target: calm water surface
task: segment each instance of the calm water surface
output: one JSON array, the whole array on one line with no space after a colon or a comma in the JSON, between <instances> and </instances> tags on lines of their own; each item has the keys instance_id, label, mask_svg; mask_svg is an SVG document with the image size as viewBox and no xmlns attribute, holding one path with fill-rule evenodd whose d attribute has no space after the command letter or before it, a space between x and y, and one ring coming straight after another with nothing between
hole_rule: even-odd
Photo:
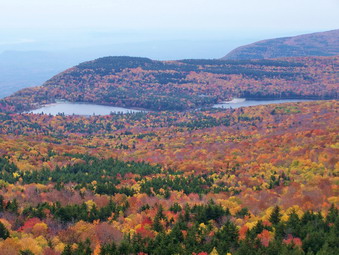
<instances>
[{"instance_id":1,"label":"calm water surface","mask_svg":"<svg viewBox=\"0 0 339 255\"><path fill-rule=\"evenodd\" d=\"M232 101L220 103L213 105L213 108L235 108L253 106L259 105L276 104L293 102L299 102L310 101L312 100L296 99L286 99L276 100L272 99L266 100L248 100L241 98L236 98L232 100Z\"/></svg>"},{"instance_id":2,"label":"calm water surface","mask_svg":"<svg viewBox=\"0 0 339 255\"><path fill-rule=\"evenodd\" d=\"M140 112L140 110L131 109L119 107L101 105L81 103L61 102L63 103L58 103L46 105L38 109L29 112L37 114L42 113L56 115L62 113L66 115L82 115L86 116L93 115L108 115L113 112L114 113L133 113Z\"/></svg>"}]
</instances>

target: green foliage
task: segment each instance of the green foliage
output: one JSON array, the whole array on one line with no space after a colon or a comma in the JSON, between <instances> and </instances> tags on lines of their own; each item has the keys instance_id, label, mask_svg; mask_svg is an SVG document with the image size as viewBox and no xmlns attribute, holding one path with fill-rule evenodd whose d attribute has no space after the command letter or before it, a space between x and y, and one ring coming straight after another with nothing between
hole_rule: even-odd
<instances>
[{"instance_id":1,"label":"green foliage","mask_svg":"<svg viewBox=\"0 0 339 255\"><path fill-rule=\"evenodd\" d=\"M235 216L239 218L244 218L245 216L249 216L250 214L248 208L244 207L245 208L240 209L236 214Z\"/></svg>"},{"instance_id":2,"label":"green foliage","mask_svg":"<svg viewBox=\"0 0 339 255\"><path fill-rule=\"evenodd\" d=\"M168 190L184 191L185 194L195 193L200 194L208 193L212 188L211 187L214 182L213 179L208 177L207 175L203 176L194 176L192 175L187 177L179 176L172 177L168 176L164 178L153 178L142 183L140 191L149 195L153 195L152 194L151 190L157 194L162 195L166 195L159 190L163 189ZM228 191L227 187L223 188L220 188L219 192L224 191Z\"/></svg>"},{"instance_id":3,"label":"green foliage","mask_svg":"<svg viewBox=\"0 0 339 255\"><path fill-rule=\"evenodd\" d=\"M178 222L171 228L169 234L161 230L155 238L143 238L138 235L131 237L127 236L120 245L113 243L104 245L101 250L101 255L119 254L136 254L140 252L148 254L189 254L203 252L210 253L215 247L219 254L225 254L229 252L238 255L249 255L247 254L260 255L264 254L271 255L277 255L330 254L336 254L339 249L339 243L332 238L338 238L333 231L339 231L339 217L335 218L338 226L333 225L328 228L323 224L321 231L314 229L307 233L306 237L302 239L302 247L291 244L287 244L281 239L277 238L273 240L265 247L257 237L265 229L274 233L274 228L281 227L284 234L284 239L288 237L288 223L278 222L273 228L266 226L260 221L248 232L245 240L239 240L238 228L232 222L228 220L216 231L212 237L207 237L206 234L210 232L202 230L194 217L192 219L194 223L188 229L187 224L182 221L185 217L179 218ZM304 221L300 220L301 231L309 229L308 222L320 219L318 213L308 212L303 215ZM156 218L163 219L163 208L159 206ZM185 211L197 210L186 206ZM182 230L188 232L184 237ZM290 217L295 220L294 212ZM320 221L324 223L324 218Z\"/></svg>"},{"instance_id":4,"label":"green foliage","mask_svg":"<svg viewBox=\"0 0 339 255\"><path fill-rule=\"evenodd\" d=\"M6 210L12 213L18 214L18 210L19 206L17 200L15 199L11 200L13 201L8 201L6 206Z\"/></svg>"},{"instance_id":5,"label":"green foliage","mask_svg":"<svg viewBox=\"0 0 339 255\"><path fill-rule=\"evenodd\" d=\"M277 225L280 222L282 214L280 212L280 208L279 206L275 206L269 218L269 220L273 225Z\"/></svg>"},{"instance_id":6,"label":"green foliage","mask_svg":"<svg viewBox=\"0 0 339 255\"><path fill-rule=\"evenodd\" d=\"M10 237L10 234L8 230L1 221L0 223L0 238L4 239L8 239L6 238Z\"/></svg>"},{"instance_id":7,"label":"green foliage","mask_svg":"<svg viewBox=\"0 0 339 255\"><path fill-rule=\"evenodd\" d=\"M58 202L51 205L47 203L38 204L36 207L28 207L24 209L22 214L26 217L37 217L41 219L47 218L44 212L47 208L55 219L64 222L76 222L81 220L89 222L93 222L95 220L106 220L114 213L117 218L120 212L124 212L128 207L128 204L118 205L111 200L108 205L104 206L99 209L95 206L89 208L85 203L79 204L62 206Z\"/></svg>"},{"instance_id":8,"label":"green foliage","mask_svg":"<svg viewBox=\"0 0 339 255\"><path fill-rule=\"evenodd\" d=\"M66 245L61 255L91 255L92 253L92 251L90 247L90 240L88 239L84 242L79 242L77 248L73 249L72 248L70 245Z\"/></svg>"},{"instance_id":9,"label":"green foliage","mask_svg":"<svg viewBox=\"0 0 339 255\"><path fill-rule=\"evenodd\" d=\"M225 210L221 205L217 205L211 200L208 204L204 205L196 205L192 207L191 212L194 216L194 221L198 223L207 223L211 220L220 221L222 216L230 216L230 213L228 209Z\"/></svg>"},{"instance_id":10,"label":"green foliage","mask_svg":"<svg viewBox=\"0 0 339 255\"><path fill-rule=\"evenodd\" d=\"M27 249L25 250L20 251L20 255L33 255L35 254L31 251Z\"/></svg>"},{"instance_id":11,"label":"green foliage","mask_svg":"<svg viewBox=\"0 0 339 255\"><path fill-rule=\"evenodd\" d=\"M45 184L50 182L61 183L77 183L76 188L81 189L80 188L85 187L94 191L99 194L104 194L113 195L117 193L125 194L131 196L135 193L132 188L124 187L117 189L115 186L120 183L117 177L130 173L137 174L144 176L161 172L161 166L153 166L144 162L138 162L132 161L126 162L119 160L110 158L108 159L101 159L87 155L77 154L67 154L64 156L68 156L81 159L85 161L84 163L76 163L62 168L56 167L56 169L52 171L48 169L43 169L38 171L24 172L19 172L15 178L12 172L17 170L16 166L9 164L7 160L0 157L4 163L3 169L0 173L0 178L10 183L16 183L21 177L24 183L40 183ZM98 183L95 187L91 184L94 180ZM16 209L14 205L10 205L13 211Z\"/></svg>"}]
</instances>

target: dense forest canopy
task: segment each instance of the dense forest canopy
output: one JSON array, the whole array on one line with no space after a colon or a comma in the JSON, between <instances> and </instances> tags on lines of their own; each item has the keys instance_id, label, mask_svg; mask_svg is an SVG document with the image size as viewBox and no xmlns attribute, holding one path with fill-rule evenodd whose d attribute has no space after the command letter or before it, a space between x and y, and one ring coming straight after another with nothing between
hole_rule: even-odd
<instances>
[{"instance_id":1,"label":"dense forest canopy","mask_svg":"<svg viewBox=\"0 0 339 255\"><path fill-rule=\"evenodd\" d=\"M4 255L23 254L51 255L88 254L108 255L113 254L283 254L337 254L339 250L338 180L339 176L338 100L254 106L236 109L219 109L175 112L165 111L87 117L57 115L0 113L0 253ZM132 59L126 65L138 64L142 61L146 66L150 64L149 60ZM193 60L182 60L189 63Z\"/></svg>"}]
</instances>

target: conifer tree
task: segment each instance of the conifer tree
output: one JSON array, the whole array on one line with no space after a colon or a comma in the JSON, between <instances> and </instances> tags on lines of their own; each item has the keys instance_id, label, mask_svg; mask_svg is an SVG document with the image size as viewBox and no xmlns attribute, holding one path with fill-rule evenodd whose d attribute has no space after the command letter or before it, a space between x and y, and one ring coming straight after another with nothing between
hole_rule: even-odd
<instances>
[{"instance_id":1,"label":"conifer tree","mask_svg":"<svg viewBox=\"0 0 339 255\"><path fill-rule=\"evenodd\" d=\"M2 222L0 222L0 238L4 239L4 240L8 238L10 235L10 234L7 228L6 228Z\"/></svg>"},{"instance_id":2,"label":"conifer tree","mask_svg":"<svg viewBox=\"0 0 339 255\"><path fill-rule=\"evenodd\" d=\"M279 206L275 206L269 218L269 220L273 225L277 225L280 222L282 214L280 212L280 208Z\"/></svg>"}]
</instances>

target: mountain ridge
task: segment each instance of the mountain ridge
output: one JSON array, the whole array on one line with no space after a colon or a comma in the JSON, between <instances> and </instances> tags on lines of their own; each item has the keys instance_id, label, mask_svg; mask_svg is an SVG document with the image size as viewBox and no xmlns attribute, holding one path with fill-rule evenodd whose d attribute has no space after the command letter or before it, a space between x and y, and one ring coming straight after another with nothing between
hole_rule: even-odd
<instances>
[{"instance_id":1,"label":"mountain ridge","mask_svg":"<svg viewBox=\"0 0 339 255\"><path fill-rule=\"evenodd\" d=\"M339 55L339 29L333 30L323 32L319 32L288 37L284 37L272 39L261 40L247 45L241 46L233 50L221 59L268 59L272 58L295 57L320 56L332 56Z\"/></svg>"},{"instance_id":2,"label":"mountain ridge","mask_svg":"<svg viewBox=\"0 0 339 255\"><path fill-rule=\"evenodd\" d=\"M24 89L0 101L0 111L9 112L18 112L34 109L41 105L55 102L55 100L61 99L73 102L83 102L132 108L141 108L153 110L185 110L205 107L235 97L258 98L299 98L330 99L337 98L339 93L337 84L336 71L339 64L339 57L316 57L267 60L197 60L157 61L146 58L130 57L107 57L85 62L64 71L45 82L42 86Z\"/></svg>"}]
</instances>

